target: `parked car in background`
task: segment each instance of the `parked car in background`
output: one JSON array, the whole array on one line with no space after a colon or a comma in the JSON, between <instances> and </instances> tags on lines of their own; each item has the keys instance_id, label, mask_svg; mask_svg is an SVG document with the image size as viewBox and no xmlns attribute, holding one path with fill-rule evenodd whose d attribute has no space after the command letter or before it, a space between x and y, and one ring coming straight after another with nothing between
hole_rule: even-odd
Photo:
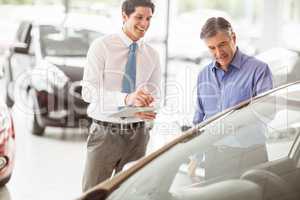
<instances>
[{"instance_id":1,"label":"parked car in background","mask_svg":"<svg viewBox=\"0 0 300 200\"><path fill-rule=\"evenodd\" d=\"M16 102L25 103L26 99L23 94L26 90L26 94L32 99L34 116L32 133L36 135L43 135L46 126L69 127L87 126L88 124L86 113L87 104L81 99L81 89L80 82L82 78L83 72L84 61L90 44L94 39L103 35L103 33L81 27L68 27L63 24L50 24L38 22L25 21L21 22L16 35L16 41L4 59L5 78L7 79L7 103L10 107Z\"/></svg>"},{"instance_id":2,"label":"parked car in background","mask_svg":"<svg viewBox=\"0 0 300 200\"><path fill-rule=\"evenodd\" d=\"M271 48L261 53L256 56L258 59L262 60L268 64L271 70L273 77L274 87L275 87L288 83L294 82L298 80L300 80L300 58L297 52L284 48Z\"/></svg>"},{"instance_id":3,"label":"parked car in background","mask_svg":"<svg viewBox=\"0 0 300 200\"><path fill-rule=\"evenodd\" d=\"M14 130L13 121L9 111L8 108L3 101L0 101L0 187L4 186L9 180L12 174L14 166L15 158L15 134Z\"/></svg>"},{"instance_id":4,"label":"parked car in background","mask_svg":"<svg viewBox=\"0 0 300 200\"><path fill-rule=\"evenodd\" d=\"M86 192L78 200L131 200L135 199L152 200L199 200L210 200L214 199L223 200L296 200L300 198L300 81L298 81L272 90L243 102L238 105L212 117L183 133L175 139L151 154L145 157L128 169L120 173L111 179L103 182ZM191 175L188 163L191 157L197 155L204 155L198 159L194 174Z\"/></svg>"}]
</instances>

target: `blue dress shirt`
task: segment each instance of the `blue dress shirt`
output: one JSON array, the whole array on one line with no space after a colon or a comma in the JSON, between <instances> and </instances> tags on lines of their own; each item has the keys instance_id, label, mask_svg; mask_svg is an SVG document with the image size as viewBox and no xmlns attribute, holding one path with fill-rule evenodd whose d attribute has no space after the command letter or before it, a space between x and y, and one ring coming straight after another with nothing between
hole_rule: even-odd
<instances>
[{"instance_id":1,"label":"blue dress shirt","mask_svg":"<svg viewBox=\"0 0 300 200\"><path fill-rule=\"evenodd\" d=\"M273 87L272 76L271 72L267 64L253 57L247 55L243 53L237 48L236 52L227 72L223 71L218 65L216 61L212 62L199 73L197 81L197 91L196 110L194 116L193 123L196 124L210 117L215 114L257 95L272 88Z\"/></svg>"}]
</instances>

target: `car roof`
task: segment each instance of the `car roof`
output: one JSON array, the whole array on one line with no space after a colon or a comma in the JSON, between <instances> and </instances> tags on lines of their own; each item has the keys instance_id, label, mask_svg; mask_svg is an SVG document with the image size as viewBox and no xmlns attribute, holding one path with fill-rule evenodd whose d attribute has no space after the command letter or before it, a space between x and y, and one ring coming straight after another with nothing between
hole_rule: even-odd
<instances>
[{"instance_id":1,"label":"car roof","mask_svg":"<svg viewBox=\"0 0 300 200\"><path fill-rule=\"evenodd\" d=\"M186 131L178 137L171 141L165 145L142 159L127 170L120 173L111 179L109 179L99 184L93 188L84 193L80 199L80 200L84 200L93 199L96 195L98 199L100 194L107 196L132 175L141 169L146 165L178 144L184 142L186 142L200 135L199 133L199 129L224 116L232 113L235 111L247 106L251 103L260 101L262 98L289 86L300 84L300 80L292 83L286 84L263 93L251 99L244 101L233 107L227 109L220 113L219 113Z\"/></svg>"},{"instance_id":2,"label":"car roof","mask_svg":"<svg viewBox=\"0 0 300 200\"><path fill-rule=\"evenodd\" d=\"M106 17L102 16L86 15L70 13L71 14L66 15L62 15L55 18L41 18L33 20L22 20L25 21L30 22L35 26L42 26L49 25L59 27L59 26L73 28L79 29L83 29L100 32L104 33L108 32L108 30L111 26L111 21Z\"/></svg>"}]
</instances>

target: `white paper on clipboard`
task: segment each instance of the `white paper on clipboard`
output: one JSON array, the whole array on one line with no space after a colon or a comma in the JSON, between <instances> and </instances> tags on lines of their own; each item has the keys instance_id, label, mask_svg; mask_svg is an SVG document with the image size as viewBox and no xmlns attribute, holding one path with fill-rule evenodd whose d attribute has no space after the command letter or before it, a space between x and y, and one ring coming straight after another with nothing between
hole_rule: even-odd
<instances>
[{"instance_id":1,"label":"white paper on clipboard","mask_svg":"<svg viewBox=\"0 0 300 200\"><path fill-rule=\"evenodd\" d=\"M135 113L142 112L155 112L159 109L156 107L139 107L127 106L123 106L125 107L120 107L118 111L108 116L110 117L119 118L123 118L134 117L135 115Z\"/></svg>"}]
</instances>

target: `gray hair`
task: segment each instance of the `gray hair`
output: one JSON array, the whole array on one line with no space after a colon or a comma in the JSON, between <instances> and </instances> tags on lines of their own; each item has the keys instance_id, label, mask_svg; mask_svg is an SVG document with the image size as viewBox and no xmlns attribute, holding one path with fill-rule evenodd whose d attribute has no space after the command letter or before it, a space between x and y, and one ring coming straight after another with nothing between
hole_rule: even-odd
<instances>
[{"instance_id":1,"label":"gray hair","mask_svg":"<svg viewBox=\"0 0 300 200\"><path fill-rule=\"evenodd\" d=\"M214 36L219 32L224 32L228 34L229 36L233 33L233 29L231 25L225 18L221 17L214 17L210 18L206 21L201 30L200 37L202 39L204 39L209 38Z\"/></svg>"}]
</instances>

